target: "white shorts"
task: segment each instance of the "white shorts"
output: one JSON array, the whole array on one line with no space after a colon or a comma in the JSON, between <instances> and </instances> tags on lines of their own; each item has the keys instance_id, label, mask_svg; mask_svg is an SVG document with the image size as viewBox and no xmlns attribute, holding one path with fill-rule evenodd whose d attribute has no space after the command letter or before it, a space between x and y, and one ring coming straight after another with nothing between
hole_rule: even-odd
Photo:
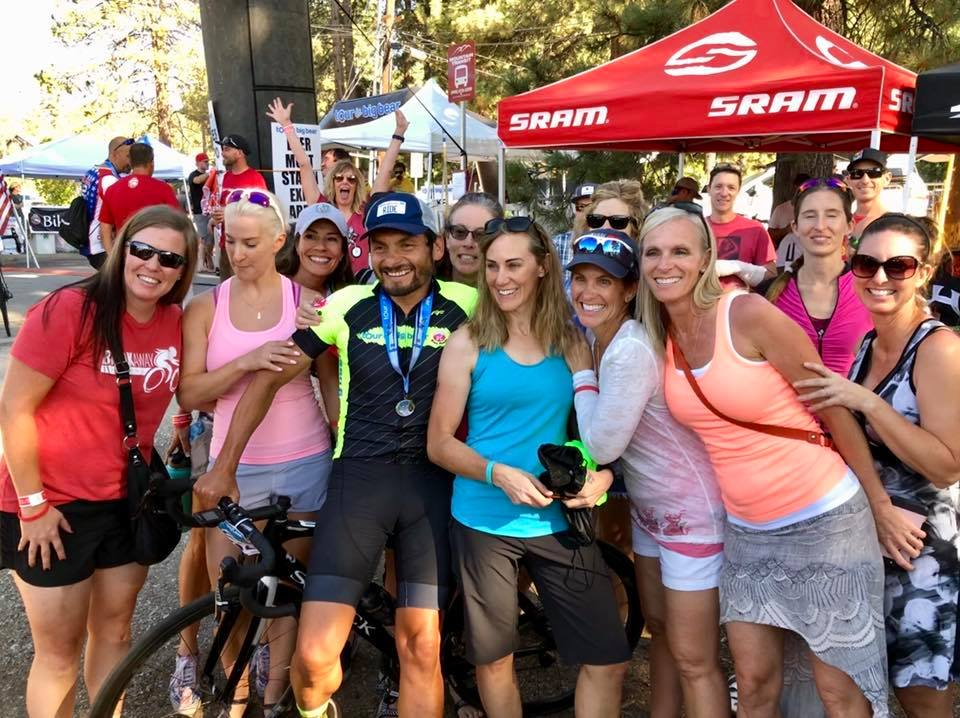
<instances>
[{"instance_id":1,"label":"white shorts","mask_svg":"<svg viewBox=\"0 0 960 718\"><path fill-rule=\"evenodd\" d=\"M290 512L309 513L319 510L325 501L332 465L332 453L328 451L277 464L256 464L242 463L237 467L236 478L242 507L248 509L269 505L278 496L287 496L291 499ZM209 469L214 465L215 459L211 458Z\"/></svg>"},{"instance_id":2,"label":"white shorts","mask_svg":"<svg viewBox=\"0 0 960 718\"><path fill-rule=\"evenodd\" d=\"M634 525L632 535L633 551L638 556L659 559L662 583L667 588L679 591L697 591L718 588L724 561L724 555L722 547L706 556L692 556L679 553L664 546L655 540L646 530ZM693 547L701 548L700 544L689 544Z\"/></svg>"}]
</instances>

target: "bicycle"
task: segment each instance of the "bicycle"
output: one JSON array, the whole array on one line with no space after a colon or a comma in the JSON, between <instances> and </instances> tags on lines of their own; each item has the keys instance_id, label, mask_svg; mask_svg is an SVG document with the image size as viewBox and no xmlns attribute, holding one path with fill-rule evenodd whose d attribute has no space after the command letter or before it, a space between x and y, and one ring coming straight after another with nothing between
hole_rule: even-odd
<instances>
[{"instance_id":1,"label":"bicycle","mask_svg":"<svg viewBox=\"0 0 960 718\"><path fill-rule=\"evenodd\" d=\"M224 497L215 509L188 516L182 510L179 497L193 486L190 479L166 481L162 490L169 513L184 525L194 527L219 527L241 550L241 564L231 557L224 559L215 591L173 612L141 637L108 677L91 709L90 718L117 716L218 716L234 702L249 702L253 692L247 667L270 619L298 615L308 569L281 547L286 540L313 534L314 522L287 519L288 499L281 497L271 506L246 511ZM572 707L578 667L561 664L542 605L532 589L520 591L519 647L515 657L525 716L546 715ZM445 678L465 701L480 706L473 666L464 657L462 634L462 606L459 592L455 592L442 623L441 662ZM391 628L393 624L392 602L383 588L372 582L357 608L352 634L377 648L396 675L399 664ZM172 710L165 687L182 634L192 627L197 627L198 689L196 704L182 710ZM631 561L612 546L600 543L613 580L622 586L625 599L624 626L631 649L638 643L643 624ZM340 657L345 675L355 651L351 640ZM289 686L278 704L279 711L295 708ZM255 526L255 521L267 522L261 530Z\"/></svg>"}]
</instances>

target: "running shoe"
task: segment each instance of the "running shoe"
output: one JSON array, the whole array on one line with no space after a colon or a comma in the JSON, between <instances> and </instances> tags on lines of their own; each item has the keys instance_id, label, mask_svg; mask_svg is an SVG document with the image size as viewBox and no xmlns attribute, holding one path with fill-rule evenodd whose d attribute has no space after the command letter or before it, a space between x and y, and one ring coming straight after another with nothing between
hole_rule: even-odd
<instances>
[{"instance_id":1,"label":"running shoe","mask_svg":"<svg viewBox=\"0 0 960 718\"><path fill-rule=\"evenodd\" d=\"M398 688L392 679L385 674L381 673L378 679L377 690L380 694L380 699L376 715L376 718L398 718L398 705L399 695Z\"/></svg>"},{"instance_id":2,"label":"running shoe","mask_svg":"<svg viewBox=\"0 0 960 718\"><path fill-rule=\"evenodd\" d=\"M169 698L174 711L181 714L191 714L198 706L200 698L197 688L197 655L177 655L175 670L169 681Z\"/></svg>"},{"instance_id":3,"label":"running shoe","mask_svg":"<svg viewBox=\"0 0 960 718\"><path fill-rule=\"evenodd\" d=\"M270 664L270 650L269 643L261 643L255 650L251 658L250 665L250 674L257 694L261 699L264 697L266 688L269 680Z\"/></svg>"}]
</instances>

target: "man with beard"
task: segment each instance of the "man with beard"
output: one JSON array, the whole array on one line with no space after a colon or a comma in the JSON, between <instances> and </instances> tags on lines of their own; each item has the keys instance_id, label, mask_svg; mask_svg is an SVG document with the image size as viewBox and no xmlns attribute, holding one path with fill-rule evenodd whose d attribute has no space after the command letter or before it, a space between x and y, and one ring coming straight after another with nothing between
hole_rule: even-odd
<instances>
[{"instance_id":1,"label":"man with beard","mask_svg":"<svg viewBox=\"0 0 960 718\"><path fill-rule=\"evenodd\" d=\"M251 150L245 138L237 134L228 134L220 141L223 163L226 170L222 179L220 196L220 200L212 212L211 226L219 233L219 274L221 283L233 274L225 248L225 234L222 230L223 216L223 207L231 191L240 188L257 188L266 190L267 186L263 176L248 165L247 158Z\"/></svg>"},{"instance_id":2,"label":"man with beard","mask_svg":"<svg viewBox=\"0 0 960 718\"><path fill-rule=\"evenodd\" d=\"M708 220L717 241L717 270L720 277L736 276L749 287L755 287L764 280L775 276L776 250L764 226L760 223L735 213L733 208L741 187L742 173L739 167L731 164L717 164L711 172L708 187L711 210Z\"/></svg>"},{"instance_id":3,"label":"man with beard","mask_svg":"<svg viewBox=\"0 0 960 718\"><path fill-rule=\"evenodd\" d=\"M444 254L435 219L412 194L389 192L374 197L365 218L376 285L353 285L337 291L320 304L320 323L291 337L301 351L283 371L258 371L240 401L214 469L199 480L194 490L205 504L214 505L223 495L238 497L235 471L246 442L262 420L278 388L302 372L329 347L336 346L340 365L340 421L327 499L316 519L316 528L300 618L297 649L290 672L301 717L333 718L339 715L331 698L343 679L338 658L350 632L356 606L377 566L387 540L392 539L396 554L397 594L396 641L400 662L400 715L439 718L443 713L443 688L439 660L439 610L445 605L452 582L448 537L452 480L450 475L429 462L426 452L426 433L442 348L453 331L471 315L476 299L475 289L434 279L434 265Z\"/></svg>"}]
</instances>

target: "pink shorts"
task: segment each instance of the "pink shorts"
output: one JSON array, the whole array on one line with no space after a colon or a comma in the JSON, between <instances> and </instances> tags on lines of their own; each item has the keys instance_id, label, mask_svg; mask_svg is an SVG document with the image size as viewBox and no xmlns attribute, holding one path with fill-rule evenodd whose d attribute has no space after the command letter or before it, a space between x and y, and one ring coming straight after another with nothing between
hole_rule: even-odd
<instances>
[{"instance_id":1,"label":"pink shorts","mask_svg":"<svg viewBox=\"0 0 960 718\"><path fill-rule=\"evenodd\" d=\"M724 561L723 544L689 544L690 551L680 552L676 550L681 544L674 544L669 548L660 543L644 529L633 526L633 551L638 556L659 559L660 563L662 584L667 588L679 591L696 591L718 588Z\"/></svg>"}]
</instances>

